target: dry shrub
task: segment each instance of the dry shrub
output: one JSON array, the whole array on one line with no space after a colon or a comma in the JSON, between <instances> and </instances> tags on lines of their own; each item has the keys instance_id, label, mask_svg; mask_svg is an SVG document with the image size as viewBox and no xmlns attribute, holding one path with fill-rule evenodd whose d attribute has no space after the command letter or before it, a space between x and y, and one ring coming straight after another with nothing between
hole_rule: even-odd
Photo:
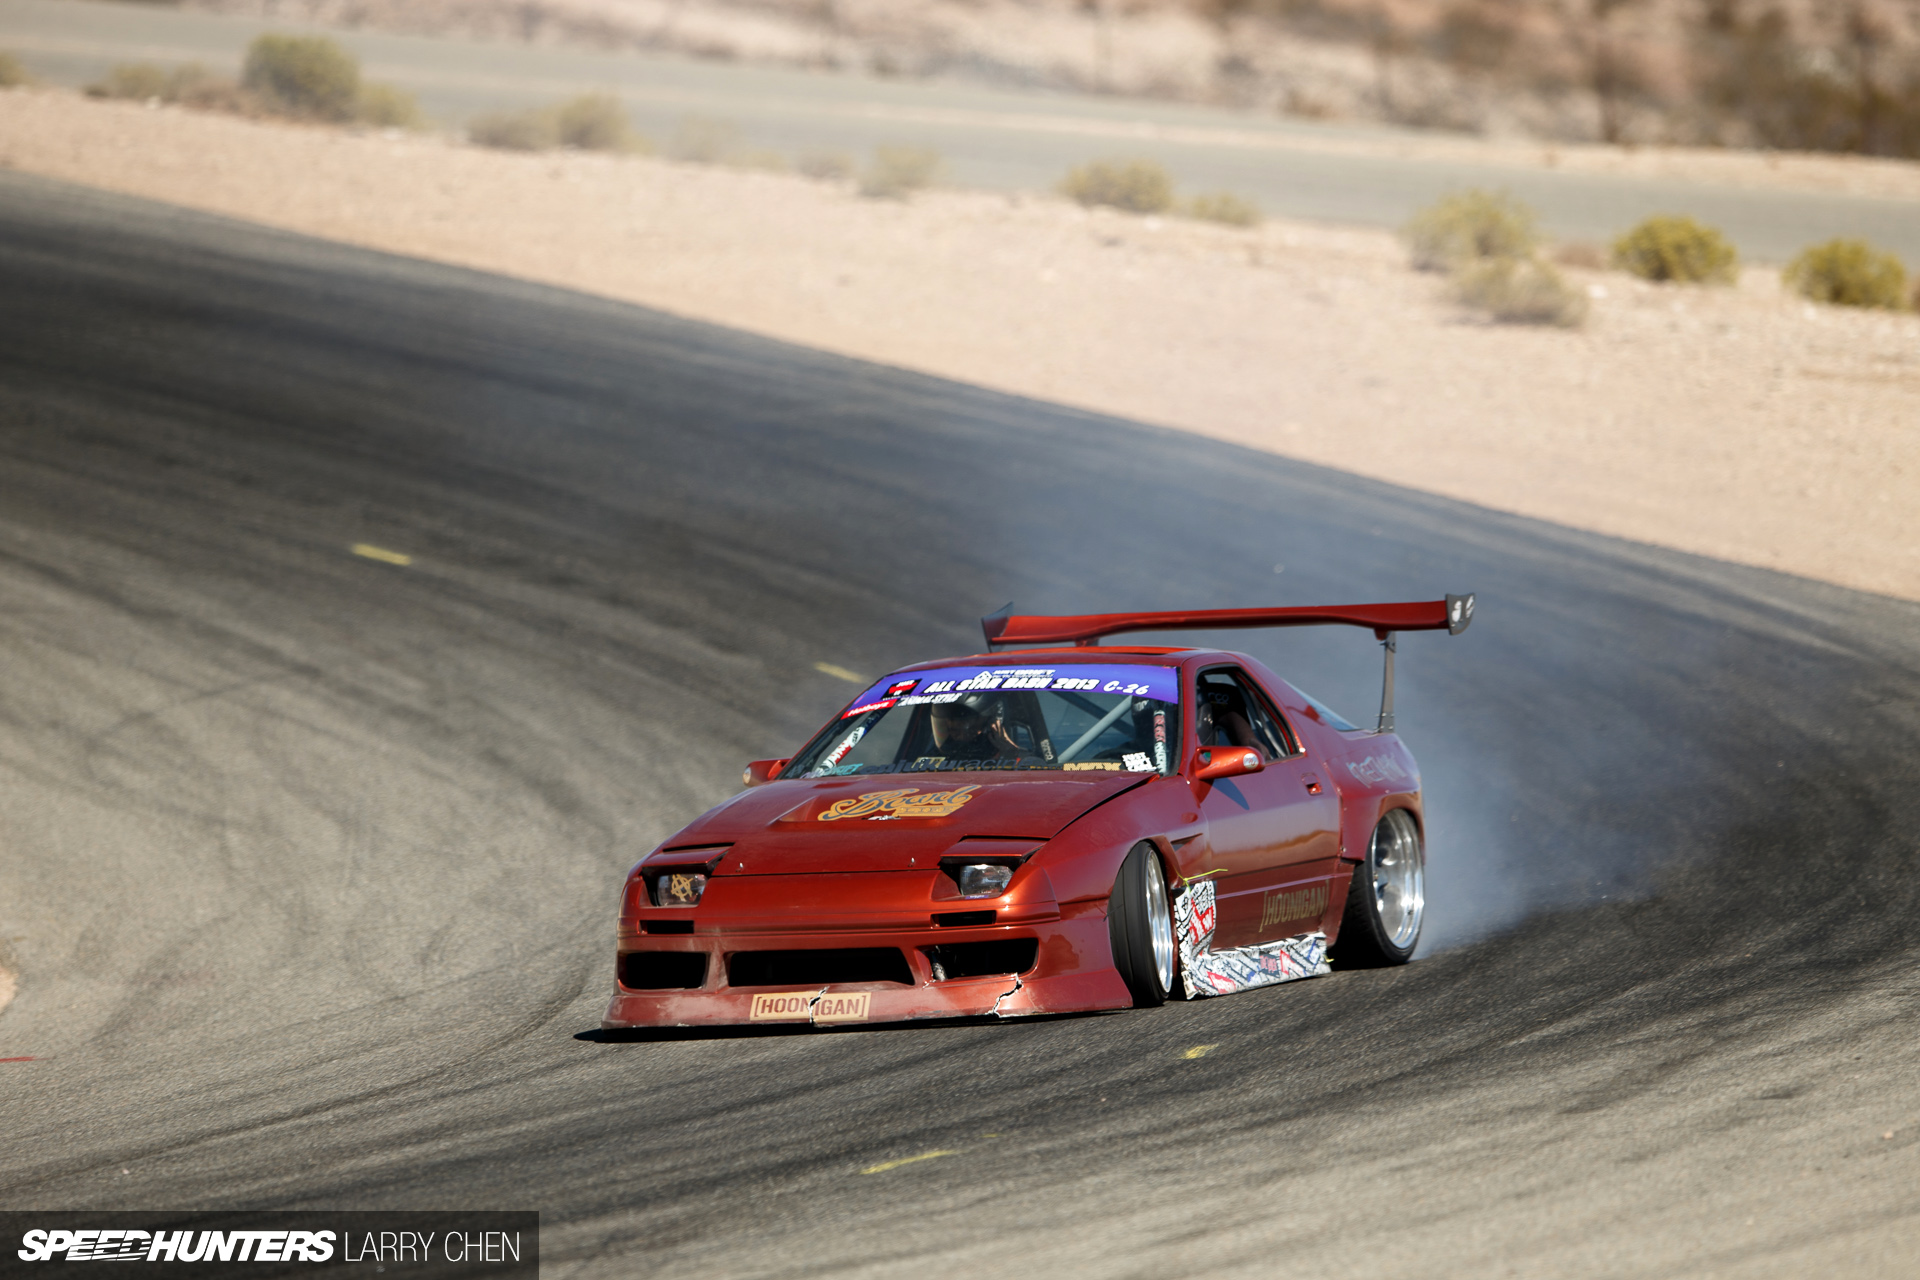
<instances>
[{"instance_id":1,"label":"dry shrub","mask_svg":"<svg viewBox=\"0 0 1920 1280\"><path fill-rule=\"evenodd\" d=\"M1254 227L1262 221L1262 214L1258 206L1250 201L1229 192L1216 192L1195 196L1184 202L1182 210L1188 217L1238 227Z\"/></svg>"},{"instance_id":2,"label":"dry shrub","mask_svg":"<svg viewBox=\"0 0 1920 1280\"><path fill-rule=\"evenodd\" d=\"M165 100L194 109L232 112L240 114L254 114L259 107L252 95L234 80L216 74L198 63L189 63L175 69L169 79Z\"/></svg>"},{"instance_id":3,"label":"dry shrub","mask_svg":"<svg viewBox=\"0 0 1920 1280\"><path fill-rule=\"evenodd\" d=\"M356 117L360 122L380 128L421 128L424 124L424 118L414 95L391 85L380 83L363 83L356 101Z\"/></svg>"},{"instance_id":4,"label":"dry shrub","mask_svg":"<svg viewBox=\"0 0 1920 1280\"><path fill-rule=\"evenodd\" d=\"M354 118L360 87L360 69L355 58L329 37L262 34L249 47L242 73L242 86L258 96L267 109L283 115L309 119L343 122Z\"/></svg>"},{"instance_id":5,"label":"dry shrub","mask_svg":"<svg viewBox=\"0 0 1920 1280\"><path fill-rule=\"evenodd\" d=\"M1837 239L1804 250L1783 272L1783 282L1793 291L1812 300L1834 305L1901 310L1908 305L1906 268L1898 257L1857 239Z\"/></svg>"},{"instance_id":6,"label":"dry shrub","mask_svg":"<svg viewBox=\"0 0 1920 1280\"><path fill-rule=\"evenodd\" d=\"M776 149L747 147L732 153L725 162L731 167L772 172L785 172L790 168L787 158Z\"/></svg>"},{"instance_id":7,"label":"dry shrub","mask_svg":"<svg viewBox=\"0 0 1920 1280\"><path fill-rule=\"evenodd\" d=\"M1447 196L1415 215L1402 231L1410 249L1413 265L1420 270L1457 270L1485 260L1530 258L1539 241L1537 218L1532 209L1504 192L1470 190Z\"/></svg>"},{"instance_id":8,"label":"dry shrub","mask_svg":"<svg viewBox=\"0 0 1920 1280\"><path fill-rule=\"evenodd\" d=\"M1059 188L1062 194L1084 206L1106 206L1136 213L1149 214L1165 212L1174 205L1174 183L1162 165L1150 160L1107 160L1093 162L1073 169L1062 181Z\"/></svg>"},{"instance_id":9,"label":"dry shrub","mask_svg":"<svg viewBox=\"0 0 1920 1280\"><path fill-rule=\"evenodd\" d=\"M534 109L515 112L499 112L483 115L470 121L467 130L468 139L479 146L516 151L540 151L557 145L558 137L552 112Z\"/></svg>"},{"instance_id":10,"label":"dry shrub","mask_svg":"<svg viewBox=\"0 0 1920 1280\"><path fill-rule=\"evenodd\" d=\"M559 105L553 112L553 132L560 145L593 151L627 151L643 149L645 145L634 131L618 99L611 93L595 92L578 96Z\"/></svg>"},{"instance_id":11,"label":"dry shrub","mask_svg":"<svg viewBox=\"0 0 1920 1280\"><path fill-rule=\"evenodd\" d=\"M801 155L797 166L800 173L807 177L827 181L846 181L853 177L855 166L853 159L844 153L824 151L809 151Z\"/></svg>"},{"instance_id":12,"label":"dry shrub","mask_svg":"<svg viewBox=\"0 0 1920 1280\"><path fill-rule=\"evenodd\" d=\"M741 147L739 129L731 122L702 117L687 117L680 120L669 146L669 155L674 159L689 163L706 164L722 164Z\"/></svg>"},{"instance_id":13,"label":"dry shrub","mask_svg":"<svg viewBox=\"0 0 1920 1280\"><path fill-rule=\"evenodd\" d=\"M102 79L85 87L87 96L98 98L134 100L169 100L171 78L168 72L157 65L149 63L128 63L116 66Z\"/></svg>"},{"instance_id":14,"label":"dry shrub","mask_svg":"<svg viewBox=\"0 0 1920 1280\"><path fill-rule=\"evenodd\" d=\"M1732 284L1737 280L1738 256L1735 248L1719 231L1683 216L1657 216L1648 218L1617 239L1612 248L1613 266L1645 280L1664 282Z\"/></svg>"},{"instance_id":15,"label":"dry shrub","mask_svg":"<svg viewBox=\"0 0 1920 1280\"><path fill-rule=\"evenodd\" d=\"M198 63L186 64L169 71L149 62L118 65L103 79L86 87L85 92L91 97L173 103L193 108L251 114L258 108L253 96L233 80L217 75Z\"/></svg>"},{"instance_id":16,"label":"dry shrub","mask_svg":"<svg viewBox=\"0 0 1920 1280\"><path fill-rule=\"evenodd\" d=\"M1562 243L1554 247L1552 254L1553 260L1560 265L1579 269L1599 271L1605 269L1610 261L1608 251L1601 245L1588 241L1573 241Z\"/></svg>"},{"instance_id":17,"label":"dry shrub","mask_svg":"<svg viewBox=\"0 0 1920 1280\"><path fill-rule=\"evenodd\" d=\"M1548 324L1571 328L1582 324L1589 309L1584 293L1570 285L1552 266L1536 258L1494 257L1464 267L1454 279L1455 297L1464 304L1487 312L1494 320L1507 323Z\"/></svg>"},{"instance_id":18,"label":"dry shrub","mask_svg":"<svg viewBox=\"0 0 1920 1280\"><path fill-rule=\"evenodd\" d=\"M927 148L908 146L880 146L875 149L873 160L860 180L860 195L875 198L904 199L913 192L932 184L940 172L942 161L938 152Z\"/></svg>"},{"instance_id":19,"label":"dry shrub","mask_svg":"<svg viewBox=\"0 0 1920 1280\"><path fill-rule=\"evenodd\" d=\"M15 87L31 83L31 78L15 57L10 52L0 51L0 89Z\"/></svg>"}]
</instances>

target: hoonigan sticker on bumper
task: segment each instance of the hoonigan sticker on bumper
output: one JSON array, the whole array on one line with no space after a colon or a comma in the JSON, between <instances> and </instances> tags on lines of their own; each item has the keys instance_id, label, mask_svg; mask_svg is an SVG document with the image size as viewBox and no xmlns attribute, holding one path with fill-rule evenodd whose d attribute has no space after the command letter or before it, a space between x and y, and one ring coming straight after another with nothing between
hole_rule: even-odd
<instances>
[{"instance_id":1,"label":"hoonigan sticker on bumper","mask_svg":"<svg viewBox=\"0 0 1920 1280\"><path fill-rule=\"evenodd\" d=\"M1326 937L1318 931L1272 942L1215 951L1211 947L1217 916L1215 885L1210 879L1191 882L1174 900L1174 917L1185 989L1189 999L1224 994L1327 974L1332 971L1326 961Z\"/></svg>"},{"instance_id":2,"label":"hoonigan sticker on bumper","mask_svg":"<svg viewBox=\"0 0 1920 1280\"><path fill-rule=\"evenodd\" d=\"M751 1021L809 1021L821 1023L867 1021L870 1015L871 992L828 994L802 992L760 993L753 996L749 1016Z\"/></svg>"}]
</instances>

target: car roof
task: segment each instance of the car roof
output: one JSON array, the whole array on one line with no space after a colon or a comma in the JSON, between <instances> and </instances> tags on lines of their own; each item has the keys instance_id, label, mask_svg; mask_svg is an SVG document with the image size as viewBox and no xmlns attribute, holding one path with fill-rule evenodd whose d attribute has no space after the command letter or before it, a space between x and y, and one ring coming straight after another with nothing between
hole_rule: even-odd
<instances>
[{"instance_id":1,"label":"car roof","mask_svg":"<svg viewBox=\"0 0 1920 1280\"><path fill-rule=\"evenodd\" d=\"M1244 654L1187 647L1164 647L1101 645L1091 646L1015 650L938 659L896 668L896 672L903 672L972 665L999 667L1044 663L1057 664L1064 662L1106 663L1121 660L1136 664L1178 667L1193 659L1245 661Z\"/></svg>"}]
</instances>

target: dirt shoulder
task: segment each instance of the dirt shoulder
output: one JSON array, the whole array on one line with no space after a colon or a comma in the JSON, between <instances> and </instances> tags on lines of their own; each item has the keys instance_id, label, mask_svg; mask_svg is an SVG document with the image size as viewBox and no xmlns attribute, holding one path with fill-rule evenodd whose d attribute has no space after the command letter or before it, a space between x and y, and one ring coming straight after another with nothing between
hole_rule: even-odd
<instances>
[{"instance_id":1,"label":"dirt shoulder","mask_svg":"<svg viewBox=\"0 0 1920 1280\"><path fill-rule=\"evenodd\" d=\"M1056 199L937 191L903 203L862 200L845 187L788 176L581 154L505 155L431 138L348 134L21 90L0 95L0 164L383 250L574 288L848 355L1188 431L1558 523L1920 601L1920 316L1812 308L1782 294L1772 272L1748 271L1737 290L1652 287L1611 274L1580 277L1597 292L1590 324L1580 332L1486 325L1461 313L1385 234L1274 222L1255 232L1081 210Z\"/></svg>"}]
</instances>

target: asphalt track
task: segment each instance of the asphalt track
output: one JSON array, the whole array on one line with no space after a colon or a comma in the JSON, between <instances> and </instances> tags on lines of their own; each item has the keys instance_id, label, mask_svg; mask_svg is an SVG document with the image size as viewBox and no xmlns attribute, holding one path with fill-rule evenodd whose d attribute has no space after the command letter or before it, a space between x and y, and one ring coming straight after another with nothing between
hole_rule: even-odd
<instances>
[{"instance_id":1,"label":"asphalt track","mask_svg":"<svg viewBox=\"0 0 1920 1280\"><path fill-rule=\"evenodd\" d=\"M1184 191L1228 189L1254 201L1273 216L1393 228L1446 192L1472 186L1509 189L1536 208L1553 237L1607 242L1647 215L1680 212L1721 228L1748 259L1784 263L1809 244L1840 236L1862 237L1920 263L1920 202L1822 191L1768 190L1668 178L1586 174L1461 159L1339 152L1352 142L1419 145L1421 133L1388 127L1314 122L1262 113L1148 100L1026 91L955 80L893 80L633 53L397 36L366 30L326 29L360 58L369 76L406 87L442 126L458 127L480 113L541 107L587 90L615 90L642 131L667 146L688 118L735 124L744 143L794 156L822 148L864 155L877 144L933 147L944 157L946 179L963 186L1020 191L1050 190L1070 168L1102 155L1147 156L1165 165ZM194 61L237 75L246 43L263 31L290 29L282 20L187 11L168 5L70 0L0 0L0 41L35 75L74 89L99 79L119 62L150 61L169 66Z\"/></svg>"},{"instance_id":2,"label":"asphalt track","mask_svg":"<svg viewBox=\"0 0 1920 1280\"><path fill-rule=\"evenodd\" d=\"M1920 1073L1915 1064L1920 607L1511 518L1230 447L805 351L629 307L0 174L0 936L21 987L0 1028L0 1084L0 1203L12 1208L365 1207L541 1209L550 1275L1498 1275L1908 1275L1920 1250ZM1131 1014L825 1032L603 1036L616 885L638 853L731 788L742 760L787 750L852 690L815 663L861 671L973 647L981 612L1427 597L1479 590L1475 628L1402 645L1400 715L1432 802L1435 943L1416 964ZM1363 636L1254 636L1249 647L1354 715L1369 709L1376 661ZM405 567L351 554L355 543L411 554Z\"/></svg>"}]
</instances>

